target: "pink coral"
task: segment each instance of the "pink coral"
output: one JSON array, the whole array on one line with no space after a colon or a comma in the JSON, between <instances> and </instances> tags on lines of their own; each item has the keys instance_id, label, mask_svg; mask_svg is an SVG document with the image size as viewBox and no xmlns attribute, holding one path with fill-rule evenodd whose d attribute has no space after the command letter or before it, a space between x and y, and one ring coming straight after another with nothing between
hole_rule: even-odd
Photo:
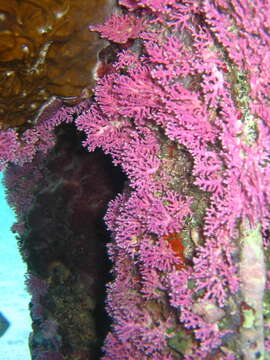
<instances>
[{"instance_id":1,"label":"pink coral","mask_svg":"<svg viewBox=\"0 0 270 360\"><path fill-rule=\"evenodd\" d=\"M72 121L75 115L77 128L86 134L85 146L91 151L98 147L112 156L114 164L120 165L128 178L124 193L110 203L105 219L108 227L113 232L113 240L108 246L109 255L114 264L114 280L108 284L107 311L113 319L113 325L104 345L105 359L143 359L150 356L154 359L175 358L178 349L172 348L170 340L181 336L191 339L181 353L186 360L208 358L216 355L228 359L243 357L247 347L254 359L257 354L253 342L243 343L244 330L238 338L236 329L242 330L243 320L233 314L246 315L242 309L250 300L245 295L245 283L238 266L246 255L242 242L248 242L256 230L259 251L263 249L262 236L266 237L270 219L270 171L269 160L270 146L269 67L270 27L269 6L266 1L207 0L199 1L121 0L122 8L102 25L92 26L101 36L119 44L119 54L110 65L111 71L97 80L93 104L86 103L82 109L72 111L64 106L53 116L25 133L18 144L13 130L1 135L3 164L14 159L21 163L31 159L36 151L46 151L53 143L53 128L63 121ZM179 258L163 237L172 233L179 233L175 241L183 239L183 261L179 270ZM227 317L226 322L207 316L205 304L211 305ZM258 346L258 355L263 354L262 333L255 327L253 339ZM263 293L254 296L261 305ZM252 309L256 315L258 310L254 301ZM229 336L234 336L236 341L226 342ZM19 147L25 151L21 158L18 152ZM9 138L12 145L6 149ZM260 312L259 323L264 318Z\"/></svg>"},{"instance_id":2,"label":"pink coral","mask_svg":"<svg viewBox=\"0 0 270 360\"><path fill-rule=\"evenodd\" d=\"M224 306L229 296L238 292L239 286L239 277L235 259L237 252L235 240L241 231L238 226L240 219L248 219L252 227L260 221L266 229L269 217L269 198L267 191L269 170L268 157L269 150L268 133L268 112L248 100L248 80L252 83L251 98L265 101L262 95L262 89L267 92L267 87L257 71L255 76L251 69L255 67L263 69L263 64L268 61L266 53L268 38L257 29L262 29L261 20L268 21L267 16L260 16L261 9L232 1L232 8L226 2L204 1L201 8L197 2L155 1L120 1L130 12L139 10L146 27L136 35L142 44L123 51L113 65L115 72L101 79L96 87L96 104L92 109L99 109L98 121L87 130L88 118L83 114L77 121L80 128L86 131L91 149L100 146L112 155L116 163L120 164L128 176L133 191L130 196L113 201L106 218L115 237L113 261L119 262L118 250L133 261L132 269L142 275L141 286L149 299L149 288L153 291L153 299L158 286L170 292L171 304L182 312L180 318L187 328L192 328L200 346L193 349L193 356L203 358L221 344L223 336L231 333L232 329L220 330L216 324L210 324L195 313L193 305L197 300L210 301L216 306ZM196 254L193 258L191 269L184 269L173 276L177 259L159 238L163 235L183 230L191 211L194 198L172 190L171 174L164 168L163 139L159 131L171 140L188 151L193 160L192 176L196 185L209 196L208 209L204 217L202 236L196 236ZM255 25L249 25L248 19L254 11L259 15ZM123 274L119 273L114 288L114 297L117 292ZM257 45L263 52L263 61L256 49ZM149 281L147 271L153 274L153 282ZM218 47L214 39L213 30L219 42ZM259 35L253 43L253 33ZM104 36L102 27L96 28ZM160 271L162 276L158 276L156 271ZM194 289L188 287L192 282ZM240 71L248 71L246 75ZM168 290L168 280L171 286Z\"/></svg>"},{"instance_id":3,"label":"pink coral","mask_svg":"<svg viewBox=\"0 0 270 360\"><path fill-rule=\"evenodd\" d=\"M105 24L102 25L90 26L90 30L94 31L98 31L101 35L101 36L117 43L126 43L129 39L133 39L137 38L142 31L144 27L143 19L138 17L134 15L120 15L114 14L107 20Z\"/></svg>"},{"instance_id":4,"label":"pink coral","mask_svg":"<svg viewBox=\"0 0 270 360\"><path fill-rule=\"evenodd\" d=\"M74 106L65 106L60 100L56 100L53 98L52 102L44 105L37 117L37 122L33 128L25 130L20 137L14 129L0 130L0 170L6 167L7 163L13 163L21 165L32 161L37 153L46 153L54 146L55 142L54 129L62 123L68 123L73 122L75 115L79 115L83 111L88 108L91 100L87 99ZM53 111L47 108L53 107ZM57 103L57 107L54 103L55 100Z\"/></svg>"},{"instance_id":5,"label":"pink coral","mask_svg":"<svg viewBox=\"0 0 270 360\"><path fill-rule=\"evenodd\" d=\"M0 131L0 171L4 168L7 163L12 162L16 160L16 154L18 153L19 147L18 143L17 142L17 135L15 130L10 129L5 131Z\"/></svg>"}]
</instances>

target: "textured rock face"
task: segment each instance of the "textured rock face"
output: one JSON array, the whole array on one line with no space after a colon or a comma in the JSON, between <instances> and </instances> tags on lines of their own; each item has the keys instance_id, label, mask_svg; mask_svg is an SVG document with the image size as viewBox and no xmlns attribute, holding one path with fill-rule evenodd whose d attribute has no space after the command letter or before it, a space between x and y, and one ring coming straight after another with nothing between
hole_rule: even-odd
<instances>
[{"instance_id":1,"label":"textured rock face","mask_svg":"<svg viewBox=\"0 0 270 360\"><path fill-rule=\"evenodd\" d=\"M57 1L53 0L35 1L13 1L0 0L0 123L0 128L4 129L8 127L21 126L27 122L32 121L41 105L52 96L74 97L79 96L84 88L92 89L94 83L91 71L96 62L96 54L101 45L94 33L90 35L88 29L89 23L94 23L104 18L107 12L107 1L103 0L71 0Z\"/></svg>"},{"instance_id":2,"label":"textured rock face","mask_svg":"<svg viewBox=\"0 0 270 360\"><path fill-rule=\"evenodd\" d=\"M52 356L73 360L85 360L98 358L105 334L108 330L109 319L104 310L105 284L109 278L110 265L106 252L106 244L109 239L103 219L108 202L118 192L122 190L123 176L100 151L90 154L81 147L81 140L73 125L64 125L57 130L57 144L44 161L39 161L40 176L35 177L31 170L27 176L32 178L31 186L31 200L21 214L25 225L19 242L22 255L28 266L28 289L32 293L31 312L33 323L33 330L30 341L30 346L33 359L48 359ZM10 168L5 177L10 181L15 172L15 168ZM26 170L18 168L16 176L27 177ZM14 190L10 188L10 195Z\"/></svg>"},{"instance_id":3,"label":"textured rock face","mask_svg":"<svg viewBox=\"0 0 270 360\"><path fill-rule=\"evenodd\" d=\"M0 166L12 162L24 166L20 168L10 166L7 175L10 200L17 208L19 223L15 226L22 235L22 253L29 264L29 288L33 295L33 316L40 317L44 308L61 315L41 319L51 331L38 327L36 331L51 339L47 347L34 335L32 342L34 348L44 356L79 356L72 346L71 353L67 344L76 332L76 326L63 336L58 318L64 323L60 291L65 291L72 304L77 301L76 279L70 278L70 252L77 258L82 250L82 260L76 263L79 273L89 267L84 254L94 254L96 250L84 243L87 236L78 236L79 247L61 248L66 240L55 238L63 232L68 240L71 228L92 232L91 224L96 215L96 204L101 198L85 189L72 155L68 166L64 155L59 168L46 160L46 152L54 146L53 130L64 123L73 123L86 134L82 144L91 152L99 148L111 156L113 163L120 166L128 179L123 191L109 203L104 220L113 236L108 246L108 254L113 264L112 279L107 285L106 308L113 322L104 342L104 360L138 359L169 360L183 359L188 360L235 360L264 359L269 357L269 301L270 145L269 66L270 30L270 5L266 1L184 0L121 0L119 9L104 24L90 27L113 44L101 53L96 71L97 85L94 91L94 98L73 106L61 104L53 112L47 111L33 128L18 136L14 130L0 132ZM54 205L63 210L69 222L63 226ZM81 290L84 299L86 283L92 292L93 275L89 268L90 277ZM46 248L44 262L40 255L48 238L55 244ZM66 134L61 141L69 154L69 141ZM84 332L88 342L96 336L88 329ZM55 189L61 195L58 202L54 202ZM41 270L31 274L32 263ZM83 215L87 209L91 215L88 222ZM89 179L97 164L87 170ZM36 211L32 211L31 202L35 197ZM57 259L63 248L66 258ZM35 237L40 238L40 247L36 248ZM97 187L103 193L103 180ZM75 335L74 344L81 343ZM84 191L90 201L85 202ZM82 360L86 356L82 347ZM71 308L68 313L74 316Z\"/></svg>"}]
</instances>

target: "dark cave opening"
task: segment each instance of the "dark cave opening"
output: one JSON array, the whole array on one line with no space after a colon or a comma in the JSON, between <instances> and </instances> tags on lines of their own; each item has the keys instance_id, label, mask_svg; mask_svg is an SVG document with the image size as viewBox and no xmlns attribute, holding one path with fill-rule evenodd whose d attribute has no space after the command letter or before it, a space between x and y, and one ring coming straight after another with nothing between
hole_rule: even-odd
<instances>
[{"instance_id":1,"label":"dark cave opening","mask_svg":"<svg viewBox=\"0 0 270 360\"><path fill-rule=\"evenodd\" d=\"M31 337L30 346L33 360L40 359L39 352L58 352L65 359L71 360L75 358L81 360L100 359L102 353L101 348L110 327L111 321L105 310L106 284L112 279L111 270L112 265L107 255L106 245L110 240L110 235L103 220L109 201L122 191L126 178L120 169L112 164L111 158L98 149L94 152L90 153L82 147L82 136L72 124L65 124L56 129L57 143L47 157L42 169L45 178L35 188L35 199L26 218L26 231L21 240L21 252L27 264L29 273L45 281L48 287L46 294L39 301L41 314L36 315L35 305L32 300L31 309L33 324L33 332ZM54 323L57 329L51 334L44 328L48 327L48 323Z\"/></svg>"}]
</instances>

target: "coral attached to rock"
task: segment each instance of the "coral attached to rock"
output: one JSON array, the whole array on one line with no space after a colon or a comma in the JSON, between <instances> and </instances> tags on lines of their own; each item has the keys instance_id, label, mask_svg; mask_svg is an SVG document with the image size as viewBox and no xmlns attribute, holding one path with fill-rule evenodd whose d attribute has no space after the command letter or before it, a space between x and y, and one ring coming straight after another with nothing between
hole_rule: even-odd
<instances>
[{"instance_id":1,"label":"coral attached to rock","mask_svg":"<svg viewBox=\"0 0 270 360\"><path fill-rule=\"evenodd\" d=\"M124 192L110 202L105 218L107 227L112 233L112 240L108 245L108 252L113 265L113 279L107 286L107 310L113 322L103 348L105 360L142 359L166 360L181 359L267 359L269 326L262 321L268 314L268 299L264 299L268 261L269 194L270 178L269 154L270 150L269 60L270 38L270 4L264 1L188 0L121 0L119 9L104 24L90 27L112 42L111 49L114 55L100 60L97 71L97 85L94 91L94 101L73 113L77 128L85 133L84 145L91 152L98 148L111 156L114 164L121 167L128 179ZM10 147L5 142L0 150L3 161L18 160L18 141L13 132L8 132ZM41 143L40 129L37 142L33 129L29 136L23 135L22 140L34 146ZM57 125L56 118L65 121L65 108L59 116L38 125L46 130L46 123Z\"/></svg>"}]
</instances>

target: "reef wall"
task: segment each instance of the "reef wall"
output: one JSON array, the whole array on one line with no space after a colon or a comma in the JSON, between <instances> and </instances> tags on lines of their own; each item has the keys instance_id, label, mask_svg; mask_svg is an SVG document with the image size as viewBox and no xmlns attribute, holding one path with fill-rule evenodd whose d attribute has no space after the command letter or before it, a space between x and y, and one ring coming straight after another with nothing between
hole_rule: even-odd
<instances>
[{"instance_id":1,"label":"reef wall","mask_svg":"<svg viewBox=\"0 0 270 360\"><path fill-rule=\"evenodd\" d=\"M100 52L95 74L97 80L93 100L87 99L74 106L64 105L43 116L35 127L27 130L19 137L10 129L0 134L0 151L2 167L14 161L18 170L17 183L23 182L20 172L31 168L27 184L33 182L32 172L40 177L41 190L33 191L33 185L21 185L17 200L11 200L16 208L25 206L24 201L35 198L36 210L30 210L25 221L23 210L18 210L19 220L16 229L21 231L22 247L31 271L31 259L39 259L44 241L40 240L40 250L30 235L36 229L37 239L42 232L36 222L47 211L52 222L52 250L46 249L48 256L53 251L51 268L44 259L44 272L28 280L30 291L46 306L60 289L66 290L72 304L77 305L76 284L81 271L78 263L69 270L69 253L78 252L76 235L81 227L91 234L93 214L91 209L87 221L79 213L102 199L103 188L88 194L88 181L80 181L80 170L70 164L56 169L56 177L51 184L50 165L46 171L42 162L48 163L48 154L56 139L69 147L68 137L53 132L57 126L64 127L63 123L73 123L86 137L82 143L90 153L99 148L112 159L112 163L122 169L122 191L110 201L104 218L112 237L106 248L112 265L112 277L107 285L106 308L112 323L103 345L103 360L150 359L156 360L191 359L270 359L269 326L269 201L270 170L269 161L270 140L269 71L270 27L270 4L264 1L188 0L122 0L104 24L89 27L111 43ZM59 323L54 326L55 357L70 359L70 351L64 344L69 343L74 331L57 333L58 328L72 327L64 324L65 313L60 310ZM81 242L83 264L88 268L92 253L98 251L99 241L88 243L87 236ZM58 237L57 226L75 227L70 244ZM91 172L104 174L94 156L88 169L82 160L83 175L91 177ZM75 195L74 217L79 223L69 216L70 206L61 200L66 191ZM54 206L54 191L60 184L59 206L66 212L64 224ZM91 281L82 280L82 300L91 298ZM44 281L44 273L46 281L35 295L32 281ZM90 327L82 330L92 343L95 336ZM92 358L89 352L77 355L79 359ZM105 192L106 203L112 194L109 186ZM11 177L15 171L10 164L7 173ZM43 193L52 205L47 209ZM91 305L87 302L86 313L91 313ZM11 195L12 189L7 176L7 186ZM26 238L27 225L32 229ZM69 184L65 188L66 172Z\"/></svg>"}]
</instances>

